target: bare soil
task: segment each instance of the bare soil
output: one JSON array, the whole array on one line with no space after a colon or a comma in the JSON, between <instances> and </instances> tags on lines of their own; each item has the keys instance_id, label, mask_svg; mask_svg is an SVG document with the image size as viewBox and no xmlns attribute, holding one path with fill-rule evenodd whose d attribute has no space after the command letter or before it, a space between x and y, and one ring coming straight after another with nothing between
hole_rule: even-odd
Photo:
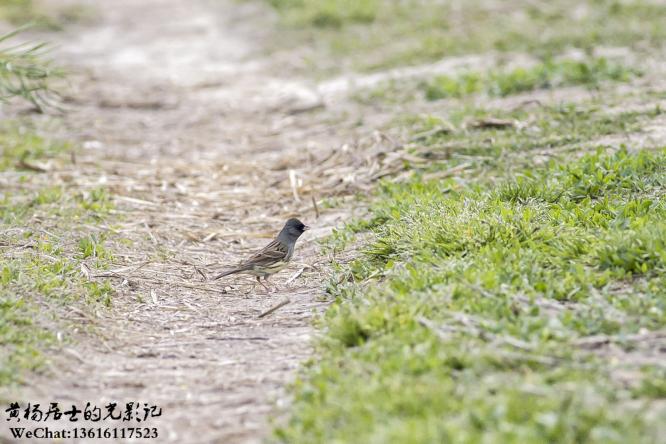
<instances>
[{"instance_id":1,"label":"bare soil","mask_svg":"<svg viewBox=\"0 0 666 444\"><path fill-rule=\"evenodd\" d=\"M8 396L26 401L59 402L62 406L137 401L161 406L163 415L147 425L158 427L161 443L258 442L270 431L269 413L285 403L284 387L294 378L299 364L311 354L312 316L328 304L324 292L326 258L321 256L316 241L349 216L350 207L337 211L321 208L322 200L341 180L305 185L302 180L352 133L315 114L323 105L311 82L293 77L293 53L265 53L262 43L273 31L271 12L256 5L222 1L120 0L111 2L89 2L96 14L95 23L40 37L56 43L55 58L70 71L70 90L66 95L65 111L55 132L60 136L79 141L83 148L71 167L50 173L83 189L103 185L111 190L116 207L112 225L88 228L108 232L115 258L112 270L81 269L92 280L111 280L115 290L112 308L89 311L82 307L65 314L65 345L51 354L49 371L31 378L29 385ZM276 291L268 295L249 278L231 277L213 283L204 279L264 245L294 214L313 227L300 239L292 266L270 280ZM257 316L286 297L292 302L262 319Z\"/></svg>"}]
</instances>

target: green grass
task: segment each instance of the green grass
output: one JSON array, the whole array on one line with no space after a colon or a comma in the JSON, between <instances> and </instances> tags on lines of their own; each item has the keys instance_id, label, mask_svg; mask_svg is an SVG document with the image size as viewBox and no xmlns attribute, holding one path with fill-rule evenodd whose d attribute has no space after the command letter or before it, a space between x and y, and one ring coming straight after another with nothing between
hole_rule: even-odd
<instances>
[{"instance_id":1,"label":"green grass","mask_svg":"<svg viewBox=\"0 0 666 444\"><path fill-rule=\"evenodd\" d=\"M666 151L630 153L624 150L613 153L598 152L566 164L553 163L539 170L527 169L495 185L461 184L454 180L384 185L372 207L370 220L357 226L374 234L361 256L340 270L328 289L337 299L323 319L326 335L319 343L317 359L310 364L304 377L296 385L292 420L277 431L278 440L292 442L516 442L657 442L665 411L653 410L663 398L663 367L635 362L623 354L638 353L640 342L625 339L640 331L663 329L666 323L666 205L662 197L666 178ZM593 335L607 335L619 350L616 358L575 344ZM629 382L621 375L631 373Z\"/></svg>"},{"instance_id":2,"label":"green grass","mask_svg":"<svg viewBox=\"0 0 666 444\"><path fill-rule=\"evenodd\" d=\"M459 100L463 103L476 97L504 97L539 90L556 90L560 88L572 86L581 86L591 91L605 90L605 94L609 96L609 87L627 83L643 74L642 70L635 66L628 66L620 61L603 58L592 58L581 60L561 59L555 60L551 59L531 66L508 69L499 67L483 72L468 71L452 75L439 75L421 80L413 79L391 79L383 81L371 88L356 90L351 98L364 105L390 107L405 107L423 98L429 101L445 99Z\"/></svg>"},{"instance_id":3,"label":"green grass","mask_svg":"<svg viewBox=\"0 0 666 444\"><path fill-rule=\"evenodd\" d=\"M369 70L427 62L446 56L488 52L529 53L542 62L524 68L500 67L488 71L430 78L422 83L396 78L358 96L365 105L378 106L394 120L381 130L404 142L403 173L379 185L375 195L368 198L370 215L335 233L325 246L332 257L352 243L362 248L353 262L332 265L336 272L326 288L335 301L318 322L321 333L314 358L305 367L292 390L294 400L288 421L280 423L273 439L287 443L462 443L594 443L659 442L666 431L665 367L657 361L663 341L649 340L650 333L666 329L666 150L638 151L638 145L618 148L621 140L642 140L643 128L660 125L659 91L642 89L629 94L616 86L642 75L643 68L597 56L599 46L628 46L637 59L660 52L663 45L666 5L640 1L484 2L355 2L353 8L339 8L333 1L271 1L286 25L313 48L312 65L320 74L348 69ZM488 107L483 99L578 85L596 92L561 104L551 97L538 102L496 101ZM574 60L560 57L572 48L584 49L587 58ZM451 99L444 103L424 103L422 99ZM414 115L414 108L427 110L432 114Z\"/></svg>"},{"instance_id":4,"label":"green grass","mask_svg":"<svg viewBox=\"0 0 666 444\"><path fill-rule=\"evenodd\" d=\"M540 2L525 0L498 2L486 0L473 0L464 2L363 0L342 2L331 0L265 0L279 12L286 30L293 30L290 40L299 40L313 48L315 54L310 61L319 71L334 72L344 68L371 70L428 62L447 56L495 51L528 52L543 57L557 55L567 48L575 47L587 50L599 46L631 46L637 48L661 47L666 34L663 24L666 19L666 5L641 0L622 2L607 0Z\"/></svg>"},{"instance_id":5,"label":"green grass","mask_svg":"<svg viewBox=\"0 0 666 444\"><path fill-rule=\"evenodd\" d=\"M663 113L659 107L628 111L611 111L603 108L603 102L595 99L577 104L545 105L518 109L511 111L494 108L479 108L464 105L439 115L410 115L396 118L392 125L405 128L410 134L411 143L407 145L409 153L425 160L420 165L406 161L403 167L416 173L434 173L464 164L476 182L491 185L497 182L499 175L522 174L523 170L551 158L559 158L580 151L582 145L595 146L605 137L616 137L631 133L640 133L642 127ZM497 119L514 123L504 127L487 127L476 125L490 119Z\"/></svg>"},{"instance_id":6,"label":"green grass","mask_svg":"<svg viewBox=\"0 0 666 444\"><path fill-rule=\"evenodd\" d=\"M94 16L93 10L89 6L76 4L56 7L45 11L39 1L29 0L2 0L0 3L0 19L8 22L16 26L32 25L40 29L52 31L60 31L69 24L87 22L91 21Z\"/></svg>"},{"instance_id":7,"label":"green grass","mask_svg":"<svg viewBox=\"0 0 666 444\"><path fill-rule=\"evenodd\" d=\"M21 165L30 164L37 162L47 162L59 157L71 151L72 147L69 143L56 140L48 140L25 127L14 123L4 123L0 128L0 145L3 149L0 153L0 171L4 171L10 169L23 169Z\"/></svg>"},{"instance_id":8,"label":"green grass","mask_svg":"<svg viewBox=\"0 0 666 444\"><path fill-rule=\"evenodd\" d=\"M15 25L23 25L33 20L37 14L34 8L34 2L31 0L3 0L0 3L0 19L8 21Z\"/></svg>"},{"instance_id":9,"label":"green grass","mask_svg":"<svg viewBox=\"0 0 666 444\"><path fill-rule=\"evenodd\" d=\"M107 217L112 206L108 194L101 187L82 192L64 183L47 185L42 174L18 169L21 160L42 163L48 160L60 160L71 148L69 144L50 140L38 135L27 126L7 122L0 132L2 151L0 161L0 173L10 173L19 183L0 192L0 231L4 232L0 245L0 250L4 259L0 267L0 385L25 382L23 376L44 366L43 350L59 346L53 331L58 330L66 333L67 329L57 317L68 305L82 303L110 305L113 290L108 282L89 281L81 272L83 262L94 269L104 269L114 258L106 245L104 235L92 234L83 226L97 224Z\"/></svg>"},{"instance_id":10,"label":"green grass","mask_svg":"<svg viewBox=\"0 0 666 444\"><path fill-rule=\"evenodd\" d=\"M574 104L533 104L511 110L478 107L464 94L436 115L398 116L391 125L402 129L410 159L423 158L425 162L404 161L404 168L413 174L405 183L383 183L370 200L370 216L335 233L326 246L333 256L364 234L365 244L358 258L347 264L333 264L337 271L327 288L336 301L319 322L324 336L317 343L317 354L294 387L295 400L290 420L275 431L280 442L407 442L526 442L657 442L663 431L664 367L638 358L649 355L650 342L635 339L638 332L663 330L666 323L666 205L663 192L666 181L666 150L637 152L604 148L601 139L639 133L662 113L660 106L623 109L628 97L608 94ZM465 163L467 168L449 179L428 179ZM613 345L585 346L585 340L607 337ZM478 125L491 119L513 122L501 127Z\"/></svg>"},{"instance_id":11,"label":"green grass","mask_svg":"<svg viewBox=\"0 0 666 444\"><path fill-rule=\"evenodd\" d=\"M618 63L610 62L603 57L589 60L581 61L570 60L547 61L528 68L517 68L507 71L501 71L497 70L482 74L466 73L456 77L442 75L424 83L420 86L428 100L436 100L453 97L459 98L478 93L485 93L489 95L502 97L514 94L541 89L552 89L567 86L575 86L582 85L590 88L597 87L604 81L626 82L640 73L635 69Z\"/></svg>"},{"instance_id":12,"label":"green grass","mask_svg":"<svg viewBox=\"0 0 666 444\"><path fill-rule=\"evenodd\" d=\"M286 13L288 22L296 26L312 26L320 28L340 28L345 25L357 23L370 23L374 21L383 2L376 0L365 0L357 1L353 0L333 1L278 0L267 0L271 5L278 10Z\"/></svg>"}]
</instances>

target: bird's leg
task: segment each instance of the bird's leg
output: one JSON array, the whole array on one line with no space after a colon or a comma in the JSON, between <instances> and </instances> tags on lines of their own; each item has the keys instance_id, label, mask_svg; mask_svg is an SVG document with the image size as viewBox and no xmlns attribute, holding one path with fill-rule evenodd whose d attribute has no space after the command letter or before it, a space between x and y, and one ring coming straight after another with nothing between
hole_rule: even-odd
<instances>
[{"instance_id":1,"label":"bird's leg","mask_svg":"<svg viewBox=\"0 0 666 444\"><path fill-rule=\"evenodd\" d=\"M247 299L249 296L249 295L253 293L256 286L256 284L253 284L251 288L244 292L244 295Z\"/></svg>"},{"instance_id":2,"label":"bird's leg","mask_svg":"<svg viewBox=\"0 0 666 444\"><path fill-rule=\"evenodd\" d=\"M267 286L262 282L261 281L261 277L259 276L256 277L258 283L261 284L266 290L268 294L269 290ZM266 278L263 279L266 280Z\"/></svg>"},{"instance_id":3,"label":"bird's leg","mask_svg":"<svg viewBox=\"0 0 666 444\"><path fill-rule=\"evenodd\" d=\"M268 275L264 277L264 282L265 284L268 280L269 276ZM273 292L269 290L269 293L271 293Z\"/></svg>"}]
</instances>

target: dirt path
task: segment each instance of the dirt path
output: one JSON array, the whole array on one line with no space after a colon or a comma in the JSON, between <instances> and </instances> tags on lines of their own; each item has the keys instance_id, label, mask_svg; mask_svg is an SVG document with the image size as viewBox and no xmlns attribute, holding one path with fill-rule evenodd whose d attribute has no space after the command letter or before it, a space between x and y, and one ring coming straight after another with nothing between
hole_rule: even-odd
<instances>
[{"instance_id":1,"label":"dirt path","mask_svg":"<svg viewBox=\"0 0 666 444\"><path fill-rule=\"evenodd\" d=\"M405 161L398 143L370 130L395 117L401 111L346 101L349 86L371 86L386 78L409 77L424 72L450 72L472 65L482 67L494 64L493 55L460 57L421 67L332 80L318 84L293 74L302 63L297 48L268 54L265 44L275 30L270 12L254 2L214 0L119 0L103 2L88 0L98 17L97 23L42 37L59 45L55 58L70 69L71 86L60 136L82 142L83 149L69 170L54 172L80 190L102 185L111 191L116 208L112 224L85 228L107 233L109 246L115 257L112 270L89 270L90 279L112 282L115 292L111 310L74 310L65 316L70 327L64 336L71 339L58 355L51 355L52 369L12 399L75 404L140 401L161 406L164 414L153 424L159 428L160 440L150 442L197 443L259 442L270 430L269 416L287 401L284 388L311 353L312 316L328 304L323 289L330 275L325 268L329 260L319 251L316 241L349 217L350 204L324 209L322 198L346 196L380 177L403 172ZM233 278L217 283L202 279L266 243L292 214L314 227L300 240L293 266L272 279L279 291L269 295L252 290L252 279ZM263 320L256 316L288 295L292 302ZM441 103L410 104L410 114L437 110ZM542 92L544 100L559 101L558 93ZM320 202L317 216L311 198ZM524 101L528 96L501 99Z\"/></svg>"},{"instance_id":2,"label":"dirt path","mask_svg":"<svg viewBox=\"0 0 666 444\"><path fill-rule=\"evenodd\" d=\"M61 357L53 357L54 370L24 390L21 398L73 404L137 401L160 405L164 412L158 423L161 443L257 442L270 430L267 421L275 403L282 403L284 385L294 378L297 367L310 353L312 314L327 305L321 289L326 280L316 242L345 217L345 212L324 211L316 218L311 197L320 197L315 186L302 185L295 198L289 171L296 182L307 172L311 172L316 159L344 140L340 127L310 113L321 105L307 82L289 77L289 53L266 56L261 50L262 33L272 25L264 9L229 1L120 0L91 3L99 15L99 24L48 36L58 44L57 59L73 71L62 135L84 143L70 180L84 188L102 183L112 191L119 223L95 228L109 233L109 243L115 254L114 269L103 273L91 269L91 279L110 279L116 291L112 310L87 315L77 310L68 319L93 325L93 334L70 332L77 340L66 347ZM290 215L297 215L314 227L301 239L293 267L272 279L279 290L268 296L252 290L251 279L236 278L220 283L204 282L201 272L210 274L266 243ZM257 315L287 295L293 301L270 316L259 320Z\"/></svg>"}]
</instances>

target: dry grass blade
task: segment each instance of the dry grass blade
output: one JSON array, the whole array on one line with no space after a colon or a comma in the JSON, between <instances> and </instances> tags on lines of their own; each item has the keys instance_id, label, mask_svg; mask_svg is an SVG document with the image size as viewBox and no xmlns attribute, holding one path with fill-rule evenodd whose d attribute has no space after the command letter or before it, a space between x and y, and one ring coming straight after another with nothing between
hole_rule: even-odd
<instances>
[{"instance_id":1,"label":"dry grass blade","mask_svg":"<svg viewBox=\"0 0 666 444\"><path fill-rule=\"evenodd\" d=\"M446 124L438 126L435 128L417 134L413 136L410 140L412 142L418 142L423 141L431 137L444 134L450 134L455 132L455 127L450 123L446 122Z\"/></svg>"},{"instance_id":2,"label":"dry grass blade","mask_svg":"<svg viewBox=\"0 0 666 444\"><path fill-rule=\"evenodd\" d=\"M432 173L425 174L423 177L424 180L429 180L440 179L458 174L471 167L472 167L472 163L468 162L464 163L456 166L449 169Z\"/></svg>"},{"instance_id":3,"label":"dry grass blade","mask_svg":"<svg viewBox=\"0 0 666 444\"><path fill-rule=\"evenodd\" d=\"M571 342L577 346L583 348L595 349L612 343L633 343L645 341L645 342L656 341L666 339L666 331L660 330L661 331L644 332L640 332L636 334L620 335L598 335L583 337Z\"/></svg>"},{"instance_id":4,"label":"dry grass blade","mask_svg":"<svg viewBox=\"0 0 666 444\"><path fill-rule=\"evenodd\" d=\"M300 185L300 180L298 179L295 171L293 170L289 170L289 179L293 197L296 202L300 202L300 196L299 198L298 188L301 184Z\"/></svg>"},{"instance_id":5,"label":"dry grass blade","mask_svg":"<svg viewBox=\"0 0 666 444\"><path fill-rule=\"evenodd\" d=\"M306 267L302 267L288 279L285 283L285 285L287 285L294 281L296 279L302 274Z\"/></svg>"}]
</instances>

